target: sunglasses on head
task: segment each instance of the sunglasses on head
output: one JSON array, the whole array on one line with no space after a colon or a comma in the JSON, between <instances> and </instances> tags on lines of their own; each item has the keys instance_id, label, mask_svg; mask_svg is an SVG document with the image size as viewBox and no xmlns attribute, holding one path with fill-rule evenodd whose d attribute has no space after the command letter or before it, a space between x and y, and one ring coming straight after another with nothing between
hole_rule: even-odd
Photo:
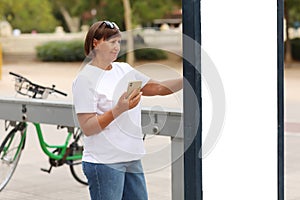
<instances>
[{"instance_id":1,"label":"sunglasses on head","mask_svg":"<svg viewBox=\"0 0 300 200\"><path fill-rule=\"evenodd\" d=\"M100 24L99 28L100 27L104 24L105 24L105 26L111 29L115 29L113 28L119 29L119 28L116 23L108 21L104 21Z\"/></svg>"}]
</instances>

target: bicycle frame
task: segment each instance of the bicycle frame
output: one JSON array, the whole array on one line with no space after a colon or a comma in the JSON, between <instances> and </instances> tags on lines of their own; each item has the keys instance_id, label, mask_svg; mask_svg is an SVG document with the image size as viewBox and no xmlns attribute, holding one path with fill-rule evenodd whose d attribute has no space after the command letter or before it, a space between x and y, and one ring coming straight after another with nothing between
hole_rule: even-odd
<instances>
[{"instance_id":1,"label":"bicycle frame","mask_svg":"<svg viewBox=\"0 0 300 200\"><path fill-rule=\"evenodd\" d=\"M38 123L33 123L34 127L35 125L36 133L37 133L40 146L45 154L50 158L54 159L55 160L60 160L64 158L67 160L78 160L82 158L82 154L78 154L70 156L65 157L65 154L67 150L71 137L73 133L69 131L68 132L65 142L61 145L50 145L45 141L41 127L42 126ZM19 145L22 144L23 144L26 137L27 131L27 123L25 122L21 122L19 123L24 123L25 125L24 129L19 131L22 131L22 138L18 147L18 151L17 149L16 155L18 155L18 154L24 146L25 145ZM6 147L5 146L3 150L5 153L10 146L13 139L13 137ZM54 152L49 151L49 149L58 149L62 150L57 153L59 154L55 154ZM16 158L17 157L14 157L14 161Z\"/></svg>"},{"instance_id":2,"label":"bicycle frame","mask_svg":"<svg viewBox=\"0 0 300 200\"><path fill-rule=\"evenodd\" d=\"M44 139L40 124L38 123L33 123L35 127L38 137L40 145L44 153L50 158L57 160L63 159L67 150L71 137L73 133L68 131L68 133L64 144L60 145L49 145ZM82 158L82 154L78 154L76 155L68 156L64 159L69 160L78 160ZM55 154L55 153L48 150L49 149L58 149L62 150L57 153L59 154Z\"/></svg>"}]
</instances>

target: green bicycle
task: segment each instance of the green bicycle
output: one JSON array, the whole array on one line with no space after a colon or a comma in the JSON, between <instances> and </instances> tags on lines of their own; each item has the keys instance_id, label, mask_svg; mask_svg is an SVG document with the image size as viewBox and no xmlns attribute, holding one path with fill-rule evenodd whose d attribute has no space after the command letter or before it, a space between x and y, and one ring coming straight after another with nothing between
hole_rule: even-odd
<instances>
[{"instance_id":1,"label":"green bicycle","mask_svg":"<svg viewBox=\"0 0 300 200\"><path fill-rule=\"evenodd\" d=\"M39 140L40 145L43 151L49 158L50 168L40 170L50 173L52 168L61 166L65 164L69 165L71 173L75 179L77 181L82 184L87 185L87 181L82 171L81 163L83 147L82 142L83 132L78 128L74 127L72 128L68 127L68 132L65 140L62 145L49 145L44 139L40 123L33 123ZM5 121L5 131L8 133L0 145L0 191L3 190L10 180L16 168L25 145L28 124L26 121L26 116L24 115L23 121L19 122L11 121ZM36 99L43 99L47 98L49 94L55 93L66 96L66 94L60 91L56 90L54 84L51 88L39 85L32 82L20 75L11 72L9 73L15 77L15 89L19 94ZM59 128L65 128L63 127L58 127Z\"/></svg>"}]
</instances>

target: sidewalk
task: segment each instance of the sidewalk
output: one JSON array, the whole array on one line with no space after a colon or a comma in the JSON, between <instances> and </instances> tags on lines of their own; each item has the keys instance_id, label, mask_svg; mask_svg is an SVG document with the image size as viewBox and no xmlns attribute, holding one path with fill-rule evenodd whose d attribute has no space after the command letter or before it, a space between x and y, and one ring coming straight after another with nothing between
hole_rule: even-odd
<instances>
[{"instance_id":1,"label":"sidewalk","mask_svg":"<svg viewBox=\"0 0 300 200\"><path fill-rule=\"evenodd\" d=\"M85 200L89 199L88 188L76 182L72 176L67 165L52 169L51 175L41 171L40 168L44 168L48 169L50 165L47 158L42 151L39 145L38 139L33 126L29 125L25 148L15 172L11 180L6 187L0 194L0 199L7 200L66 200L72 200L76 199ZM11 97L15 95L13 77L7 74L11 71L22 75L32 81L45 86L50 86L55 83L57 89L68 93L68 97L57 96L48 98L57 101L72 101L71 90L72 82L81 67L81 63L52 63L32 62L26 61L24 62L14 62L4 63L2 70L2 80L0 80L0 96L7 96ZM171 200L171 165L155 169L148 165L144 165L145 173L149 196L149 200ZM171 62L163 61L159 64L155 64L150 67L145 63L137 63L137 68L146 74L157 79L163 79L181 76L180 67L180 63L176 62ZM61 143L66 134L56 130L56 126L45 125L43 126L45 133L45 141L50 144ZM170 138L162 136L157 136L153 137L149 137L145 142L146 149L153 149L170 148ZM178 101L171 101L165 98L156 100L159 105L170 107L178 107ZM148 98L143 100L146 106L155 103L154 99ZM170 160L171 155L167 156L162 156L165 165L165 160ZM2 142L4 135L0 133L0 139ZM0 122L1 131L3 129L3 122ZM156 72L160 69L160 73Z\"/></svg>"},{"instance_id":2,"label":"sidewalk","mask_svg":"<svg viewBox=\"0 0 300 200\"><path fill-rule=\"evenodd\" d=\"M293 200L300 199L300 144L300 63L294 63L285 69L285 85L284 89L285 93L285 153L285 195L286 200Z\"/></svg>"},{"instance_id":3,"label":"sidewalk","mask_svg":"<svg viewBox=\"0 0 300 200\"><path fill-rule=\"evenodd\" d=\"M34 132L32 125L29 126L26 146L16 171L8 185L0 194L0 199L7 200L60 200L89 199L87 187L81 185L74 180L67 166L63 166L58 168L53 168L51 174L44 173L39 168L48 168L49 166L47 158L40 149L36 134ZM285 130L285 176L285 184L286 200L293 200L300 199L300 105L300 63L285 69ZM73 80L80 68L81 63L50 63L15 62L11 63L4 63L2 74L2 80L0 80L0 96L15 96L13 78L7 74L10 71L21 74L31 80L44 85L56 84L56 88L65 92L71 94L71 84ZM146 173L146 177L149 193L149 200L171 200L171 170L169 165L168 167ZM158 79L162 79L176 76L182 73L180 67L180 63L165 63L149 66L140 62L137 66L145 73ZM158 137L146 141L146 148L159 148L167 146L170 144L169 138L156 136ZM46 126L45 129L47 142L55 142L64 137L64 133L57 133L56 127ZM171 101L167 99L158 99L159 103L165 106L174 107L178 106L178 102ZM51 97L52 99L64 101L71 101L71 95L67 97ZM145 99L145 106L155 102L154 99ZM152 166L143 166L149 170ZM3 125L1 121L0 126L3 131ZM1 141L4 134L0 134ZM160 73L156 72L161 69ZM167 157L165 159L171 159Z\"/></svg>"}]
</instances>

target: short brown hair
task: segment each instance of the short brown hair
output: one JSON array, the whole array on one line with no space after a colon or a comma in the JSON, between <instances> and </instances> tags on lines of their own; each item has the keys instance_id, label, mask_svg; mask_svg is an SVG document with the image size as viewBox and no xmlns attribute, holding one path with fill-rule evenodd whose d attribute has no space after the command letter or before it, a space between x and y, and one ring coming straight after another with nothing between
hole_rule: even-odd
<instances>
[{"instance_id":1,"label":"short brown hair","mask_svg":"<svg viewBox=\"0 0 300 200\"><path fill-rule=\"evenodd\" d=\"M93 44L93 40L95 39L99 40L103 38L105 41L113 36L121 36L121 33L118 27L116 26L112 28L108 27L107 26L105 22L106 21L98 21L91 26L86 36L84 45L85 55L89 57L92 52L94 48Z\"/></svg>"}]
</instances>

